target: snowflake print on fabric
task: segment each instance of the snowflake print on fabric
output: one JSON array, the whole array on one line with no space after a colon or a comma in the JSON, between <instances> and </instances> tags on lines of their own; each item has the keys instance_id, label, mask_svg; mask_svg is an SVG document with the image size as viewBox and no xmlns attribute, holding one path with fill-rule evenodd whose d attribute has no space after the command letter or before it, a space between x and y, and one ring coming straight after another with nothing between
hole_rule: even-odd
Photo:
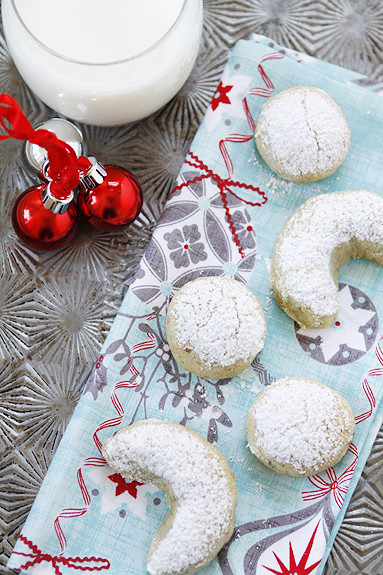
<instances>
[{"instance_id":1,"label":"snowflake print on fabric","mask_svg":"<svg viewBox=\"0 0 383 575\"><path fill-rule=\"evenodd\" d=\"M320 502L292 513L262 520L257 520L235 527L233 534L218 556L219 564L223 575L235 575L230 561L231 557L235 557L235 566L239 564L239 555L242 554L243 571L244 575L268 575L272 573L276 575L308 575L313 572L321 561L328 537L334 523L329 495ZM267 530L270 534L259 540L259 531Z\"/></svg>"},{"instance_id":2,"label":"snowflake print on fabric","mask_svg":"<svg viewBox=\"0 0 383 575\"><path fill-rule=\"evenodd\" d=\"M250 76L239 75L240 67L232 71L227 70L222 80L223 86L232 85L232 89L227 93L229 102L218 103L213 109L213 104L216 103L213 96L212 105L207 108L204 120L205 126L208 131L212 131L218 127L224 125L226 130L230 131L232 126L238 119L245 120L246 117L242 102L244 96L249 90L252 80Z\"/></svg>"},{"instance_id":3,"label":"snowflake print on fabric","mask_svg":"<svg viewBox=\"0 0 383 575\"><path fill-rule=\"evenodd\" d=\"M112 470L109 466L105 465L104 467L91 470L88 475L91 496L93 500L100 499L100 512L102 515L106 513L118 513L122 510L128 510L138 517L142 518L146 517L148 501L147 494L155 492L157 490L153 485L145 484L136 481L130 482L125 481L121 475Z\"/></svg>"},{"instance_id":4,"label":"snowflake print on fabric","mask_svg":"<svg viewBox=\"0 0 383 575\"><path fill-rule=\"evenodd\" d=\"M144 484L137 481L127 482L125 480L119 473L113 473L107 477L114 483L116 483L116 496L117 496L127 491L133 498L137 498L137 487Z\"/></svg>"},{"instance_id":5,"label":"snowflake print on fabric","mask_svg":"<svg viewBox=\"0 0 383 575\"><path fill-rule=\"evenodd\" d=\"M347 284L339 283L339 312L335 321L330 327L322 329L303 329L295 322L295 331L297 339L303 350L317 361L328 365L339 366L351 363L361 358L372 346L376 338L379 324L377 312L374 305L367 295L357 288Z\"/></svg>"},{"instance_id":6,"label":"snowflake print on fabric","mask_svg":"<svg viewBox=\"0 0 383 575\"><path fill-rule=\"evenodd\" d=\"M207 259L207 254L204 248L204 244L198 240L201 240L201 235L196 224L182 226L182 230L176 229L171 232L164 234L164 238L170 251L170 259L173 261L176 268L187 267L191 263L196 264Z\"/></svg>"},{"instance_id":7,"label":"snowflake print on fabric","mask_svg":"<svg viewBox=\"0 0 383 575\"><path fill-rule=\"evenodd\" d=\"M211 104L213 111L215 111L220 104L231 104L231 102L227 94L233 89L233 85L228 85L224 86L222 82L222 80L219 84L215 93L213 96Z\"/></svg>"},{"instance_id":8,"label":"snowflake print on fabric","mask_svg":"<svg viewBox=\"0 0 383 575\"><path fill-rule=\"evenodd\" d=\"M289 545L289 562L285 564L275 552L274 553L275 558L278 563L278 570L262 565L265 569L276 575L287 575L288 573L294 575L309 575L319 564L322 558L320 558L314 563L309 566L307 565L309 558L315 539L319 525L319 522L318 522L309 541L307 546L298 563L297 564L292 545L290 540Z\"/></svg>"}]
</instances>

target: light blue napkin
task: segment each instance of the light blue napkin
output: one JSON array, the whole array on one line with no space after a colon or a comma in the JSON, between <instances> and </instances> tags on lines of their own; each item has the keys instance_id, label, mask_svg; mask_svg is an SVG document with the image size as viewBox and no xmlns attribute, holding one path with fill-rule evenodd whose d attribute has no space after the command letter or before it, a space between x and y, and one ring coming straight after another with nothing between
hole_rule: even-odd
<instances>
[{"instance_id":1,"label":"light blue napkin","mask_svg":"<svg viewBox=\"0 0 383 575\"><path fill-rule=\"evenodd\" d=\"M382 421L383 343L379 321L383 316L382 269L375 263L355 259L341 267L339 278L340 312L335 325L320 331L302 331L277 305L269 287L269 267L274 243L287 217L309 197L316 194L349 189L364 189L383 193L383 108L380 96L357 85L365 83L359 75L303 55L284 50L267 38L256 36L251 40L237 43L151 241L102 350L9 561L9 567L34 575L69 574L80 571L136 575L146 574L145 559L151 537L168 511L164 494L152 486L127 482L105 465L99 452L102 442L120 428L142 418L155 417L183 423L214 442L228 459L237 479L239 498L234 535L215 560L200 572L206 575L261 575L290 572L320 573ZM247 449L245 433L246 412L258 393L273 380L286 376L302 376L325 382L349 400L357 422L353 444L341 462L332 469L311 478L280 476L259 463ZM264 349L248 370L230 380L208 381L185 372L174 362L166 342L165 319L169 298L186 282L202 275L225 275L242 280L254 291L265 311L269 331ZM352 144L344 164L330 178L311 184L295 184L284 181L270 171L254 148L253 125L266 98L295 85L316 86L325 90L340 105L351 131Z\"/></svg>"}]
</instances>

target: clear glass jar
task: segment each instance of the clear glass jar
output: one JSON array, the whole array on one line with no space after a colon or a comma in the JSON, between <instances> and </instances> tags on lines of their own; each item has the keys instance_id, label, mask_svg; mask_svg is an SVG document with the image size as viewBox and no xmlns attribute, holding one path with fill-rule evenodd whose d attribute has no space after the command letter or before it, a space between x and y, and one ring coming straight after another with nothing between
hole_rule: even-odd
<instances>
[{"instance_id":1,"label":"clear glass jar","mask_svg":"<svg viewBox=\"0 0 383 575\"><path fill-rule=\"evenodd\" d=\"M134 121L149 115L163 106L175 95L185 82L191 71L198 52L202 28L202 17L203 11L202 0L184 0L182 7L176 19L161 37L146 49L130 57L110 62L98 62L80 61L64 56L46 45L38 38L38 34L33 34L21 18L16 6L15 0L2 0L3 26L8 47L16 66L26 83L41 100L58 112L70 118L86 123L100 125L115 125ZM61 26L60 13L61 0L57 2L57 26ZM68 33L68 42L77 42ZM107 26L104 34L114 33ZM128 16L121 13L121 18Z\"/></svg>"}]
</instances>

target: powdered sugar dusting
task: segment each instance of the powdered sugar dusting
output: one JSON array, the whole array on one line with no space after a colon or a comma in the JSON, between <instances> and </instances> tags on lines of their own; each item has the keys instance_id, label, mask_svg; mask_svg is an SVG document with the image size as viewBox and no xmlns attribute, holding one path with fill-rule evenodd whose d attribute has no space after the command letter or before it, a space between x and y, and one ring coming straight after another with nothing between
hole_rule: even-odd
<instances>
[{"instance_id":1,"label":"powdered sugar dusting","mask_svg":"<svg viewBox=\"0 0 383 575\"><path fill-rule=\"evenodd\" d=\"M302 378L286 378L274 383L262 394L249 411L249 416L256 419L256 429L255 436L249 439L250 446L256 455L258 447L262 450L265 457L282 465L292 465L298 474L304 474L309 469L318 469L337 456L345 444L344 433L348 444L351 440L354 424L350 412L345 410L340 396L325 386L316 382ZM343 416L338 418L341 410Z\"/></svg>"},{"instance_id":2,"label":"powdered sugar dusting","mask_svg":"<svg viewBox=\"0 0 383 575\"><path fill-rule=\"evenodd\" d=\"M361 251L357 242L369 242L368 248L377 250L383 262L383 198L379 195L368 191L354 190L320 195L310 198L288 219L275 246L272 262L272 285L282 301L292 299L310 310L317 316L328 316L336 313L338 305L338 291L331 275L331 257L336 247L349 245L350 257L370 257L365 248ZM375 253L374 259L378 261Z\"/></svg>"},{"instance_id":3,"label":"powdered sugar dusting","mask_svg":"<svg viewBox=\"0 0 383 575\"><path fill-rule=\"evenodd\" d=\"M179 345L185 348L192 348L209 368L215 364L226 367L240 360L247 360L258 353L263 346L266 334L266 325L262 308L255 297L246 286L239 282L228 278L216 277L209 277L200 279L185 285L179 293L170 312L176 320L175 331L175 336Z\"/></svg>"},{"instance_id":4,"label":"powdered sugar dusting","mask_svg":"<svg viewBox=\"0 0 383 575\"><path fill-rule=\"evenodd\" d=\"M234 477L227 462L217 449L197 434L180 425L158 420L144 420L123 430L106 442L103 452L109 464L128 479L140 479L140 467L148 470L156 477L161 479L157 485L170 491L175 514L173 523L167 535L149 556L147 567L150 575L162 575L166 573L181 573L193 566L197 568L203 566L209 556L216 553L230 536L236 503L236 493Z\"/></svg>"},{"instance_id":5,"label":"powdered sugar dusting","mask_svg":"<svg viewBox=\"0 0 383 575\"><path fill-rule=\"evenodd\" d=\"M333 172L346 157L350 141L350 132L341 111L332 99L323 91L315 88L307 87L299 87L292 89L286 90L275 96L264 105L257 123L255 135L256 139L272 158L280 167L280 174L284 177L294 179L304 178L309 174L328 174ZM274 171L279 172L271 166Z\"/></svg>"}]
</instances>

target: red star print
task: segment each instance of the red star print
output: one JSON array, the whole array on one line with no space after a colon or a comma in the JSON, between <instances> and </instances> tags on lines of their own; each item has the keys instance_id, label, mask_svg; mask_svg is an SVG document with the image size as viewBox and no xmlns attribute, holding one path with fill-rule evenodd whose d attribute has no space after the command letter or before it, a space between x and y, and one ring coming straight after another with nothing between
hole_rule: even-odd
<instances>
[{"instance_id":1,"label":"red star print","mask_svg":"<svg viewBox=\"0 0 383 575\"><path fill-rule=\"evenodd\" d=\"M116 496L120 495L126 491L134 498L138 497L137 496L137 487L144 484L136 481L134 481L129 483L125 481L123 477L119 473L115 473L107 477L113 482L116 483Z\"/></svg>"},{"instance_id":2,"label":"red star print","mask_svg":"<svg viewBox=\"0 0 383 575\"><path fill-rule=\"evenodd\" d=\"M214 112L216 110L220 103L227 104L231 104L231 102L227 94L234 87L231 85L223 86L222 82L220 82L214 95L212 99L211 105Z\"/></svg>"},{"instance_id":3,"label":"red star print","mask_svg":"<svg viewBox=\"0 0 383 575\"><path fill-rule=\"evenodd\" d=\"M311 550L312 549L317 530L320 522L319 521L302 556L298 564L296 562L293 551L292 546L290 541L289 544L289 561L290 565L286 566L274 552L273 553L279 565L280 571L271 568L263 565L264 568L276 575L308 575L320 564L320 560L308 567L307 568L307 564Z\"/></svg>"}]
</instances>

